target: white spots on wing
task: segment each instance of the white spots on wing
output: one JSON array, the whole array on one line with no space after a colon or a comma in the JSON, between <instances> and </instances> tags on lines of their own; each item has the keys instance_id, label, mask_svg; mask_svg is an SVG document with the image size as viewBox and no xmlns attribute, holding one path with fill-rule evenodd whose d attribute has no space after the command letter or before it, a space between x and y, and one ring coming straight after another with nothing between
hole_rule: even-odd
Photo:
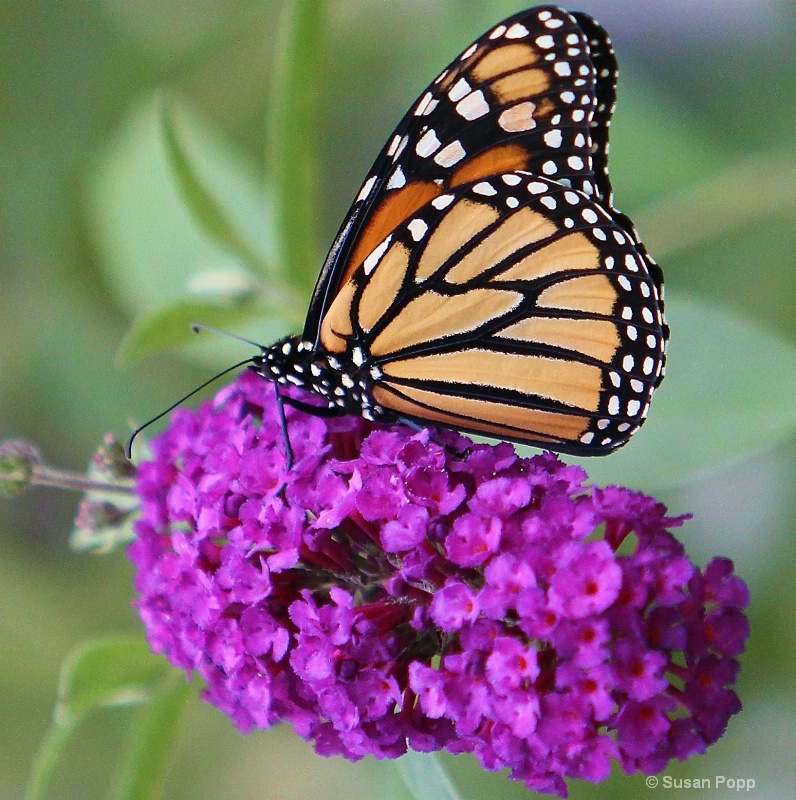
<instances>
[{"instance_id":1,"label":"white spots on wing","mask_svg":"<svg viewBox=\"0 0 796 800\"><path fill-rule=\"evenodd\" d=\"M507 26L501 24L496 27L489 35L489 39L494 40L501 37L507 30Z\"/></svg>"},{"instance_id":2,"label":"white spots on wing","mask_svg":"<svg viewBox=\"0 0 796 800\"><path fill-rule=\"evenodd\" d=\"M469 94L457 103L456 110L459 115L468 121L472 121L488 114L490 109L482 91L478 90Z\"/></svg>"},{"instance_id":3,"label":"white spots on wing","mask_svg":"<svg viewBox=\"0 0 796 800\"><path fill-rule=\"evenodd\" d=\"M650 286L646 283L641 283L640 287L643 297L649 298L651 294Z\"/></svg>"},{"instance_id":4,"label":"white spots on wing","mask_svg":"<svg viewBox=\"0 0 796 800\"><path fill-rule=\"evenodd\" d=\"M363 185L357 197L357 201L363 201L369 196L372 191L377 179L375 175L367 179Z\"/></svg>"},{"instance_id":5,"label":"white spots on wing","mask_svg":"<svg viewBox=\"0 0 796 800\"><path fill-rule=\"evenodd\" d=\"M567 163L572 169L577 170L582 170L584 167L584 163L582 158L578 156L571 156L567 158Z\"/></svg>"},{"instance_id":6,"label":"white spots on wing","mask_svg":"<svg viewBox=\"0 0 796 800\"><path fill-rule=\"evenodd\" d=\"M576 100L576 95L571 91L565 91L560 94L561 101L567 104L571 104Z\"/></svg>"},{"instance_id":7,"label":"white spots on wing","mask_svg":"<svg viewBox=\"0 0 796 800\"><path fill-rule=\"evenodd\" d=\"M504 183L508 186L516 186L520 184L522 179L517 175L513 173L508 173L501 176Z\"/></svg>"},{"instance_id":8,"label":"white spots on wing","mask_svg":"<svg viewBox=\"0 0 796 800\"><path fill-rule=\"evenodd\" d=\"M581 213L582 218L589 224L595 224L598 220L598 216L593 209L589 208L585 208Z\"/></svg>"},{"instance_id":9,"label":"white spots on wing","mask_svg":"<svg viewBox=\"0 0 796 800\"><path fill-rule=\"evenodd\" d=\"M429 129L418 141L415 147L415 151L420 157L425 158L431 155L437 151L441 144L434 129Z\"/></svg>"},{"instance_id":10,"label":"white spots on wing","mask_svg":"<svg viewBox=\"0 0 796 800\"><path fill-rule=\"evenodd\" d=\"M594 432L587 432L580 437L580 442L584 444L591 444L594 438Z\"/></svg>"},{"instance_id":11,"label":"white spots on wing","mask_svg":"<svg viewBox=\"0 0 796 800\"><path fill-rule=\"evenodd\" d=\"M434 162L443 167L448 168L456 164L465 157L466 153L460 141L458 140L450 143L444 147L434 156Z\"/></svg>"},{"instance_id":12,"label":"white spots on wing","mask_svg":"<svg viewBox=\"0 0 796 800\"><path fill-rule=\"evenodd\" d=\"M393 189L402 188L406 183L406 178L402 169L399 165L393 173L387 184L387 189Z\"/></svg>"},{"instance_id":13,"label":"white spots on wing","mask_svg":"<svg viewBox=\"0 0 796 800\"><path fill-rule=\"evenodd\" d=\"M535 128L537 123L533 116L536 107L534 103L527 101L515 105L505 110L499 115L498 122L499 126L505 131L510 133L527 131Z\"/></svg>"},{"instance_id":14,"label":"white spots on wing","mask_svg":"<svg viewBox=\"0 0 796 800\"><path fill-rule=\"evenodd\" d=\"M619 388L621 385L621 376L616 371L611 371L609 374L609 378L612 384L615 388Z\"/></svg>"},{"instance_id":15,"label":"white spots on wing","mask_svg":"<svg viewBox=\"0 0 796 800\"><path fill-rule=\"evenodd\" d=\"M542 172L546 175L554 175L558 170L558 166L555 161L549 160L542 164Z\"/></svg>"},{"instance_id":16,"label":"white spots on wing","mask_svg":"<svg viewBox=\"0 0 796 800\"><path fill-rule=\"evenodd\" d=\"M625 264L628 270L632 272L639 272L639 265L637 260L634 255L628 254L625 258Z\"/></svg>"},{"instance_id":17,"label":"white spots on wing","mask_svg":"<svg viewBox=\"0 0 796 800\"><path fill-rule=\"evenodd\" d=\"M615 416L619 414L620 410L620 399L617 395L613 395L609 400L607 407L608 412L611 416Z\"/></svg>"},{"instance_id":18,"label":"white spots on wing","mask_svg":"<svg viewBox=\"0 0 796 800\"><path fill-rule=\"evenodd\" d=\"M580 43L580 38L576 33L572 33L567 36L565 40L567 44L576 44Z\"/></svg>"},{"instance_id":19,"label":"white spots on wing","mask_svg":"<svg viewBox=\"0 0 796 800\"><path fill-rule=\"evenodd\" d=\"M632 417L637 415L641 408L641 404L637 399L633 399L628 401L627 406L627 414Z\"/></svg>"},{"instance_id":20,"label":"white spots on wing","mask_svg":"<svg viewBox=\"0 0 796 800\"><path fill-rule=\"evenodd\" d=\"M429 106L433 100L433 96L430 92L426 92L421 99L415 109L414 114L416 116L422 116L426 113Z\"/></svg>"},{"instance_id":21,"label":"white spots on wing","mask_svg":"<svg viewBox=\"0 0 796 800\"><path fill-rule=\"evenodd\" d=\"M423 220L418 218L411 221L407 226L412 238L416 242L420 242L428 231L428 224Z\"/></svg>"},{"instance_id":22,"label":"white spots on wing","mask_svg":"<svg viewBox=\"0 0 796 800\"><path fill-rule=\"evenodd\" d=\"M397 135L393 137L393 138L387 151L388 156L392 157L393 161L397 160L405 148L409 138L407 134L402 137Z\"/></svg>"},{"instance_id":23,"label":"white spots on wing","mask_svg":"<svg viewBox=\"0 0 796 800\"><path fill-rule=\"evenodd\" d=\"M551 148L560 148L562 144L563 140L562 132L558 129L554 129L544 133L543 139L546 145Z\"/></svg>"},{"instance_id":24,"label":"white spots on wing","mask_svg":"<svg viewBox=\"0 0 796 800\"><path fill-rule=\"evenodd\" d=\"M568 62L557 62L554 66L554 72L561 77L567 77L571 75L571 68Z\"/></svg>"},{"instance_id":25,"label":"white spots on wing","mask_svg":"<svg viewBox=\"0 0 796 800\"><path fill-rule=\"evenodd\" d=\"M520 23L515 23L505 32L505 39L520 39L529 35L528 29Z\"/></svg>"},{"instance_id":26,"label":"white spots on wing","mask_svg":"<svg viewBox=\"0 0 796 800\"><path fill-rule=\"evenodd\" d=\"M473 43L469 48L462 53L460 60L465 60L471 56L476 52L478 45L477 43Z\"/></svg>"},{"instance_id":27,"label":"white spots on wing","mask_svg":"<svg viewBox=\"0 0 796 800\"><path fill-rule=\"evenodd\" d=\"M638 337L638 332L636 327L631 325L627 325L626 331L628 338L632 341L636 341Z\"/></svg>"},{"instance_id":28,"label":"white spots on wing","mask_svg":"<svg viewBox=\"0 0 796 800\"><path fill-rule=\"evenodd\" d=\"M654 368L654 359L648 355L644 360L642 366L642 372L646 375L650 375Z\"/></svg>"},{"instance_id":29,"label":"white spots on wing","mask_svg":"<svg viewBox=\"0 0 796 800\"><path fill-rule=\"evenodd\" d=\"M506 198L506 205L512 209L516 209L519 205L519 201L515 196L510 196Z\"/></svg>"},{"instance_id":30,"label":"white spots on wing","mask_svg":"<svg viewBox=\"0 0 796 800\"><path fill-rule=\"evenodd\" d=\"M604 266L605 264L606 269L611 270L615 265L615 260L613 256L607 256L604 261Z\"/></svg>"},{"instance_id":31,"label":"white spots on wing","mask_svg":"<svg viewBox=\"0 0 796 800\"><path fill-rule=\"evenodd\" d=\"M641 312L642 319L648 324L653 324L654 320L654 317L650 309L646 307L644 307Z\"/></svg>"},{"instance_id":32,"label":"white spots on wing","mask_svg":"<svg viewBox=\"0 0 796 800\"><path fill-rule=\"evenodd\" d=\"M646 340L647 346L651 349L655 349L657 346L657 338L652 334L648 334Z\"/></svg>"},{"instance_id":33,"label":"white spots on wing","mask_svg":"<svg viewBox=\"0 0 796 800\"><path fill-rule=\"evenodd\" d=\"M454 200L455 196L451 194L445 194L435 198L431 201L431 205L438 210L443 210L449 206Z\"/></svg>"},{"instance_id":34,"label":"white spots on wing","mask_svg":"<svg viewBox=\"0 0 796 800\"><path fill-rule=\"evenodd\" d=\"M582 122L585 118L585 111L581 109L577 109L572 112L572 120L577 123ZM574 100L574 93L571 98Z\"/></svg>"},{"instance_id":35,"label":"white spots on wing","mask_svg":"<svg viewBox=\"0 0 796 800\"><path fill-rule=\"evenodd\" d=\"M563 222L564 222L564 226L569 229L570 229L574 228L575 224L573 219L569 217L566 217Z\"/></svg>"},{"instance_id":36,"label":"white spots on wing","mask_svg":"<svg viewBox=\"0 0 796 800\"><path fill-rule=\"evenodd\" d=\"M621 318L626 321L632 320L633 315L633 309L629 306L624 306L621 312Z\"/></svg>"},{"instance_id":37,"label":"white spots on wing","mask_svg":"<svg viewBox=\"0 0 796 800\"><path fill-rule=\"evenodd\" d=\"M528 191L532 194L544 194L548 189L548 185L544 183L537 181L531 181L527 187Z\"/></svg>"},{"instance_id":38,"label":"white spots on wing","mask_svg":"<svg viewBox=\"0 0 796 800\"><path fill-rule=\"evenodd\" d=\"M357 346L353 349L352 354L352 360L356 366L362 366L365 360L365 356L362 348Z\"/></svg>"},{"instance_id":39,"label":"white spots on wing","mask_svg":"<svg viewBox=\"0 0 796 800\"><path fill-rule=\"evenodd\" d=\"M631 379L630 384L632 390L638 394L643 393L644 389L644 385L642 381L637 379Z\"/></svg>"},{"instance_id":40,"label":"white spots on wing","mask_svg":"<svg viewBox=\"0 0 796 800\"><path fill-rule=\"evenodd\" d=\"M460 78L451 88L448 93L449 99L453 102L459 101L471 92L471 88L466 79Z\"/></svg>"},{"instance_id":41,"label":"white spots on wing","mask_svg":"<svg viewBox=\"0 0 796 800\"><path fill-rule=\"evenodd\" d=\"M618 230L614 230L613 235L616 242L621 245L626 243L628 241L625 236L622 232Z\"/></svg>"},{"instance_id":42,"label":"white spots on wing","mask_svg":"<svg viewBox=\"0 0 796 800\"><path fill-rule=\"evenodd\" d=\"M549 49L553 48L555 43L554 38L550 35L545 34L536 38L535 41L536 45L541 49Z\"/></svg>"},{"instance_id":43,"label":"white spots on wing","mask_svg":"<svg viewBox=\"0 0 796 800\"><path fill-rule=\"evenodd\" d=\"M606 241L607 237L605 233L602 228L596 228L592 230L592 234L594 238L600 241Z\"/></svg>"},{"instance_id":44,"label":"white spots on wing","mask_svg":"<svg viewBox=\"0 0 796 800\"><path fill-rule=\"evenodd\" d=\"M555 199L549 195L545 195L540 199L540 203L549 209L553 210L557 207L557 203Z\"/></svg>"},{"instance_id":45,"label":"white spots on wing","mask_svg":"<svg viewBox=\"0 0 796 800\"><path fill-rule=\"evenodd\" d=\"M383 256L390 244L392 239L392 235L390 235L379 244L366 258L363 263L364 270L366 275L371 274Z\"/></svg>"},{"instance_id":46,"label":"white spots on wing","mask_svg":"<svg viewBox=\"0 0 796 800\"><path fill-rule=\"evenodd\" d=\"M631 372L635 365L635 358L629 354L624 356L622 363L622 367L625 372Z\"/></svg>"},{"instance_id":47,"label":"white spots on wing","mask_svg":"<svg viewBox=\"0 0 796 800\"><path fill-rule=\"evenodd\" d=\"M625 275L618 275L618 282L623 289L627 291L631 291L631 283Z\"/></svg>"},{"instance_id":48,"label":"white spots on wing","mask_svg":"<svg viewBox=\"0 0 796 800\"><path fill-rule=\"evenodd\" d=\"M473 193L484 196L493 196L497 194L497 190L490 183L486 181L482 181L472 187Z\"/></svg>"}]
</instances>

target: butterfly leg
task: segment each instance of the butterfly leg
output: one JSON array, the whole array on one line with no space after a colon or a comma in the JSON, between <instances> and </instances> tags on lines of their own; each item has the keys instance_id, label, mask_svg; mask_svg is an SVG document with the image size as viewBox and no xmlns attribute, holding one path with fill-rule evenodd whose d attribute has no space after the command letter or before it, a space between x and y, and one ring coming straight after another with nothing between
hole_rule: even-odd
<instances>
[{"instance_id":1,"label":"butterfly leg","mask_svg":"<svg viewBox=\"0 0 796 800\"><path fill-rule=\"evenodd\" d=\"M292 467L294 459L294 455L289 436L284 408L284 402L291 398L285 398L280 394L278 382L274 381L274 385L276 404L285 446L286 456L286 470L290 471Z\"/></svg>"}]
</instances>

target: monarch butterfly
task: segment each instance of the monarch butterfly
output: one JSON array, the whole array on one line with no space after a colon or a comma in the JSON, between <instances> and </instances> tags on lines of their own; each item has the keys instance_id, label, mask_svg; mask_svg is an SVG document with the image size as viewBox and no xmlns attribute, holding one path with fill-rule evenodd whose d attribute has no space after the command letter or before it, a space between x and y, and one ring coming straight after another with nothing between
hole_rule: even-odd
<instances>
[{"instance_id":1,"label":"monarch butterfly","mask_svg":"<svg viewBox=\"0 0 796 800\"><path fill-rule=\"evenodd\" d=\"M608 130L615 100L616 62L607 32L590 16L543 5L511 16L473 42L435 79L405 115L375 161L335 239L315 287L302 335L283 339L250 359L250 368L274 383L284 426L283 402L322 416L357 412L370 420L429 422L578 455L603 455L626 443L645 420L653 392L662 379L668 330L663 318L662 273L639 240L629 218L612 208L612 192L607 170ZM279 394L280 384L300 386L320 398L320 407Z\"/></svg>"}]
</instances>

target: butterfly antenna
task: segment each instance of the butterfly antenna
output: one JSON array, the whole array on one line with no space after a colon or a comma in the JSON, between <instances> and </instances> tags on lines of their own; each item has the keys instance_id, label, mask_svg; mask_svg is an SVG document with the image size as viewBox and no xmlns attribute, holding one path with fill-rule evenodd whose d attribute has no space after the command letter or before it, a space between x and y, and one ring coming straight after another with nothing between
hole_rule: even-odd
<instances>
[{"instance_id":1,"label":"butterfly antenna","mask_svg":"<svg viewBox=\"0 0 796 800\"><path fill-rule=\"evenodd\" d=\"M245 337L202 323L191 323L191 329L194 333L198 333L202 330L237 340L255 347L261 350L265 349L263 345Z\"/></svg>"},{"instance_id":2,"label":"butterfly antenna","mask_svg":"<svg viewBox=\"0 0 796 800\"><path fill-rule=\"evenodd\" d=\"M126 449L126 455L129 460L132 454L132 446L134 441L138 434L152 424L165 416L184 402L207 386L226 374L252 362L253 358L247 358L227 368L210 378L175 402L163 411L134 430L127 442ZM206 326L200 326L210 330L214 330ZM233 338L242 338L234 336Z\"/></svg>"}]
</instances>

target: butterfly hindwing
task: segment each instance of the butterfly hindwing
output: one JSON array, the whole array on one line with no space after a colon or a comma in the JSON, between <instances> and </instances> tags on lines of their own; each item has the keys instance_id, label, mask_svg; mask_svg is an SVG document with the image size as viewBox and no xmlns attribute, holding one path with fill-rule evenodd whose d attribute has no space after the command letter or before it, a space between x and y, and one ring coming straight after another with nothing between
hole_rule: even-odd
<instances>
[{"instance_id":1,"label":"butterfly hindwing","mask_svg":"<svg viewBox=\"0 0 796 800\"><path fill-rule=\"evenodd\" d=\"M581 192L525 172L513 172L456 187L423 206L382 241L342 287L324 319L320 340L328 351L341 353L354 341L377 376L372 390L375 402L403 417L437 421L465 430L542 445L569 452L607 452L624 443L643 421L653 390L660 380L665 341L658 289L632 239L600 205Z\"/></svg>"},{"instance_id":2,"label":"butterfly hindwing","mask_svg":"<svg viewBox=\"0 0 796 800\"><path fill-rule=\"evenodd\" d=\"M586 36L576 18L556 6L543 6L518 13L489 30L461 53L425 90L403 118L377 158L339 232L317 283L303 337L317 343L320 321L335 292L387 234L420 207L457 185L513 170L527 170L593 195L599 191L592 169L591 124L597 103L597 77Z\"/></svg>"}]
</instances>

